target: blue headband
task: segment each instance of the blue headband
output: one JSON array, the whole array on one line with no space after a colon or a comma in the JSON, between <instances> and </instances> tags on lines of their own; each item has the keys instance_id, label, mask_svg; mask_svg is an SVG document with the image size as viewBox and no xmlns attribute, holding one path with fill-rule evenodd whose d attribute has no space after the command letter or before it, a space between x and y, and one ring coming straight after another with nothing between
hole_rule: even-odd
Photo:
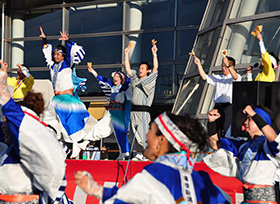
<instances>
[{"instance_id":1,"label":"blue headband","mask_svg":"<svg viewBox=\"0 0 280 204\"><path fill-rule=\"evenodd\" d=\"M55 48L54 52L58 51L59 52L62 54L64 54L62 50L56 49Z\"/></svg>"},{"instance_id":2,"label":"blue headband","mask_svg":"<svg viewBox=\"0 0 280 204\"><path fill-rule=\"evenodd\" d=\"M269 114L262 109L258 108L255 108L254 110L265 122L271 126L272 124L271 118L270 118Z\"/></svg>"}]
</instances>

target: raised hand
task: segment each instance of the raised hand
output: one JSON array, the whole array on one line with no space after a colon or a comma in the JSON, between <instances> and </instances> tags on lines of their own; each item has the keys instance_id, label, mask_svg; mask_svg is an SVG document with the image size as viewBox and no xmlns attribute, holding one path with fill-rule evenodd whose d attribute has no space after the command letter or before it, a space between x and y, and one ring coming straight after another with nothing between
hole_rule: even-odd
<instances>
[{"instance_id":1,"label":"raised hand","mask_svg":"<svg viewBox=\"0 0 280 204\"><path fill-rule=\"evenodd\" d=\"M46 35L45 35L42 27L40 25L40 29L41 35L40 33L39 37L44 38L46 38Z\"/></svg>"},{"instance_id":2,"label":"raised hand","mask_svg":"<svg viewBox=\"0 0 280 204\"><path fill-rule=\"evenodd\" d=\"M93 180L92 175L85 171L79 171L74 174L75 180L75 184L79 186L84 192L90 195L94 196L99 199L101 199L103 195L103 187L99 185Z\"/></svg>"},{"instance_id":3,"label":"raised hand","mask_svg":"<svg viewBox=\"0 0 280 204\"><path fill-rule=\"evenodd\" d=\"M244 114L246 114L251 117L255 115L256 113L250 105L247 105L243 111Z\"/></svg>"},{"instance_id":4,"label":"raised hand","mask_svg":"<svg viewBox=\"0 0 280 204\"><path fill-rule=\"evenodd\" d=\"M61 40L66 41L70 38L68 36L70 35L66 33L68 32L66 31L60 31L61 36L62 37L57 40Z\"/></svg>"},{"instance_id":5,"label":"raised hand","mask_svg":"<svg viewBox=\"0 0 280 204\"><path fill-rule=\"evenodd\" d=\"M219 118L220 118L221 115L220 114L218 111L218 109L213 109L209 111L208 114L208 118L209 122L213 122L217 120Z\"/></svg>"},{"instance_id":6,"label":"raised hand","mask_svg":"<svg viewBox=\"0 0 280 204\"><path fill-rule=\"evenodd\" d=\"M124 52L125 54L129 54L130 50L130 46L129 46L125 48Z\"/></svg>"},{"instance_id":7,"label":"raised hand","mask_svg":"<svg viewBox=\"0 0 280 204\"><path fill-rule=\"evenodd\" d=\"M153 56L156 56L157 54L158 49L156 45L156 44L152 46L154 47L151 48Z\"/></svg>"},{"instance_id":8,"label":"raised hand","mask_svg":"<svg viewBox=\"0 0 280 204\"><path fill-rule=\"evenodd\" d=\"M194 57L194 62L196 65L200 65L201 63L199 58L195 56Z\"/></svg>"}]
</instances>

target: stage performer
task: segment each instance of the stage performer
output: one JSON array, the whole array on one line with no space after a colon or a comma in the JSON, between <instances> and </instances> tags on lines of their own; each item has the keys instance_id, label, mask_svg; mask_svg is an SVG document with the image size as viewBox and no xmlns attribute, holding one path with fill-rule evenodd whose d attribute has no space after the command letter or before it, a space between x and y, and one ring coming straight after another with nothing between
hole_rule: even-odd
<instances>
[{"instance_id":1,"label":"stage performer","mask_svg":"<svg viewBox=\"0 0 280 204\"><path fill-rule=\"evenodd\" d=\"M144 152L144 156L155 162L145 167L141 173L136 174L127 184L118 189L116 186L110 189L104 188L96 183L92 178L89 173L78 171L75 175L75 183L83 189L87 193L103 200L104 203L136 203L147 204L151 203L155 204L160 203L200 203L207 204L230 203L230 198L226 199L224 194L212 182L208 174L202 171L197 172L193 170L194 162L190 155L189 149L192 144L196 144L202 151L207 145L207 136L202 126L198 120L191 118L188 114L184 117L164 112L155 119L151 124L150 130L147 134L147 146Z\"/></svg>"},{"instance_id":2,"label":"stage performer","mask_svg":"<svg viewBox=\"0 0 280 204\"><path fill-rule=\"evenodd\" d=\"M279 138L271 126L272 122L271 115L269 114L270 110L264 107L262 108L257 107L253 110L249 104L243 111L247 116L247 120L245 122L245 128L249 135L248 141L223 138L218 138L215 126L215 122L220 116L216 108L208 113L208 127L209 141L210 145L213 149L218 151L204 158L204 162L215 171L223 175L236 177L244 183L243 187L244 199L243 203L277 203L276 198L276 192L274 184L274 181L279 164Z\"/></svg>"},{"instance_id":3,"label":"stage performer","mask_svg":"<svg viewBox=\"0 0 280 204\"><path fill-rule=\"evenodd\" d=\"M63 201L68 201L64 193L66 185L65 174L65 153L56 136L44 123L39 120L39 115L44 111L44 101L41 93L28 92L26 96L21 103L23 106L18 105L13 101L7 88L7 64L0 61L2 68L0 71L0 102L3 107L2 110L6 120L5 124L7 125L5 135L0 136L6 138L0 140L1 141L10 141L6 143L0 142L0 157L1 161L0 170L0 203L19 203L30 204L49 203L50 198L52 203L57 204Z\"/></svg>"},{"instance_id":4,"label":"stage performer","mask_svg":"<svg viewBox=\"0 0 280 204\"><path fill-rule=\"evenodd\" d=\"M150 117L150 112L151 106L153 102L158 74L158 62L157 53L158 49L155 43L152 48L153 62L153 70L149 63L145 62L140 63L138 72L139 78L137 75L136 71L131 69L129 59L130 45L125 50L125 65L126 71L130 79L133 91L133 95L131 103L132 104L131 108L130 125L130 131L129 138L131 144L134 136L136 137L133 148L137 153L133 160L139 160L146 159L143 156L143 151L146 146L146 136L151 118Z\"/></svg>"},{"instance_id":5,"label":"stage performer","mask_svg":"<svg viewBox=\"0 0 280 204\"><path fill-rule=\"evenodd\" d=\"M117 160L121 160L128 159L129 153L129 144L127 135L128 131L130 114L130 109L132 94L132 88L130 85L130 81L128 77L125 79L124 73L120 71L112 72L113 84L111 80L98 74L90 65L88 69L96 78L99 82L100 86L110 101L109 106L109 110L105 116L94 126L92 130L84 139L87 140L93 140L95 141L107 137L114 132L117 140L120 151L120 154Z\"/></svg>"},{"instance_id":6,"label":"stage performer","mask_svg":"<svg viewBox=\"0 0 280 204\"><path fill-rule=\"evenodd\" d=\"M17 73L17 77L8 77L7 82L9 86L14 86L12 98L17 102L18 101L22 101L27 92L31 90L34 84L34 77L30 74L30 70L28 66L23 64L18 63L17 65L18 67Z\"/></svg>"},{"instance_id":7,"label":"stage performer","mask_svg":"<svg viewBox=\"0 0 280 204\"><path fill-rule=\"evenodd\" d=\"M256 81L272 82L275 81L275 72L274 70L278 68L279 59L278 58L273 52L269 53L267 51L264 44L261 33L259 32L260 33L256 33L256 37L259 42L259 45L261 53L261 63L260 67L261 71L257 76L255 80ZM247 67L247 81L252 81L252 67Z\"/></svg>"},{"instance_id":8,"label":"stage performer","mask_svg":"<svg viewBox=\"0 0 280 204\"><path fill-rule=\"evenodd\" d=\"M217 122L217 127L219 136L225 136L228 129L231 124L232 116L232 99L233 81L241 81L241 77L235 70L235 59L231 57L227 56L223 57L221 69L222 73L221 75L214 75L206 74L204 70L198 57L194 56L194 62L197 66L201 77L204 80L208 83L214 86L214 96L213 101L214 99L215 104L214 108L219 110L221 116Z\"/></svg>"},{"instance_id":9,"label":"stage performer","mask_svg":"<svg viewBox=\"0 0 280 204\"><path fill-rule=\"evenodd\" d=\"M53 51L52 44L48 43L46 36L44 33L42 28L40 26L41 34L40 36L43 41L43 50L47 65L50 70L53 87L55 96L51 100L44 114L43 121L54 127L60 121L64 129L63 134L63 138L66 142L73 143L73 149L71 157L76 157L79 153L80 148L84 149L88 143L86 142L82 143L78 143L88 132L97 121L88 112L83 102L73 95L74 84L72 79L73 75L72 68L81 62L84 57L85 53L82 47L69 40L68 35L66 31L60 32L61 36L59 39L65 41L65 46L61 45L57 45Z\"/></svg>"}]
</instances>

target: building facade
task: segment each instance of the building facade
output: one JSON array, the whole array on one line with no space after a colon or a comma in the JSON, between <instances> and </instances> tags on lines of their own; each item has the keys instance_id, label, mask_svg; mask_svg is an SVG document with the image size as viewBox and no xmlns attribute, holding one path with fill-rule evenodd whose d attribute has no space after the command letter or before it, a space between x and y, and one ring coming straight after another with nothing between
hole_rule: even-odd
<instances>
[{"instance_id":1,"label":"building facade","mask_svg":"<svg viewBox=\"0 0 280 204\"><path fill-rule=\"evenodd\" d=\"M59 44L60 30L66 30L70 35L70 39L83 46L86 52L85 58L77 68L77 76L88 78L86 91L78 93L84 102L99 101L107 101L96 80L87 70L87 62L91 62L99 74L110 78L112 71L124 70L124 49L130 41L135 43L131 52L131 63L133 69L137 69L140 62L145 61L152 63L151 44L152 39L157 39L159 66L159 77L157 81L156 93L153 108L154 115L164 110L171 110L175 100L188 58L188 52L192 49L208 0L202 0L117 0L83 1L72 0L56 1L11 0L2 2L1 58L8 62L10 71L15 71L17 62L26 64L31 67L31 72L35 79L49 79L49 75L41 49L42 43L39 37L40 33L39 27L42 26L49 41L53 44Z\"/></svg>"}]
</instances>

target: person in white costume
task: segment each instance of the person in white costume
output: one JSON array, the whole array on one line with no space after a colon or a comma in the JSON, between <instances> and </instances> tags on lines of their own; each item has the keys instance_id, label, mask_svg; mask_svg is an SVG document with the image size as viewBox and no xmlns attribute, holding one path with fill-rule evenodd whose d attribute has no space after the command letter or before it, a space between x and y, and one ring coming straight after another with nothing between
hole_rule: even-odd
<instances>
[{"instance_id":1,"label":"person in white costume","mask_svg":"<svg viewBox=\"0 0 280 204\"><path fill-rule=\"evenodd\" d=\"M194 142L202 151L207 145L207 136L202 126L197 119L193 119L188 114L184 117L164 112L164 113L158 116L151 125L149 132L147 134L147 146L144 152L144 156L155 162L146 166L141 173L136 174L129 182L120 188L116 187L110 188L104 188L96 183L92 178L90 174L86 172L78 171L75 175L75 183L87 193L100 199L106 204L113 203L160 204L184 203L193 204L201 203L205 204L230 203L230 197L213 184L208 174L202 171L197 172L193 170L194 162L190 155L190 147Z\"/></svg>"}]
</instances>

